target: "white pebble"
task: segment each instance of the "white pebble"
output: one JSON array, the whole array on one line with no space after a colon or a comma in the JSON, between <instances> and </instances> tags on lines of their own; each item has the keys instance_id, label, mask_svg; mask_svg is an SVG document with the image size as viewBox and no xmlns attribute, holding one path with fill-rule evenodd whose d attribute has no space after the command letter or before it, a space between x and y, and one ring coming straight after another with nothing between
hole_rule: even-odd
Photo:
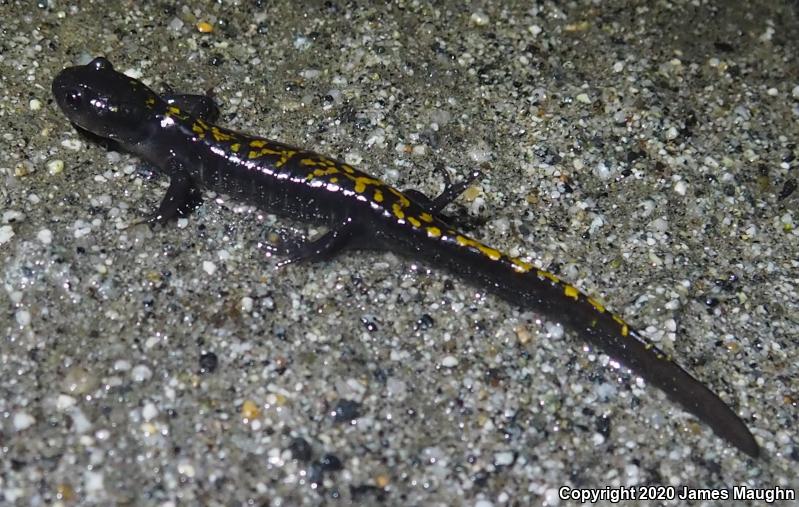
<instances>
[{"instance_id":1,"label":"white pebble","mask_svg":"<svg viewBox=\"0 0 799 507\"><path fill-rule=\"evenodd\" d=\"M666 135L666 139L668 140L672 140L677 138L679 134L678 130L676 128L672 126L667 130Z\"/></svg>"},{"instance_id":2,"label":"white pebble","mask_svg":"<svg viewBox=\"0 0 799 507\"><path fill-rule=\"evenodd\" d=\"M470 19L473 24L477 26L484 26L488 24L490 20L489 16L482 12L478 11L471 15Z\"/></svg>"},{"instance_id":3,"label":"white pebble","mask_svg":"<svg viewBox=\"0 0 799 507\"><path fill-rule=\"evenodd\" d=\"M6 224L14 222L19 222L24 216L24 214L18 211L14 210L8 210L2 213L2 224Z\"/></svg>"},{"instance_id":4,"label":"white pebble","mask_svg":"<svg viewBox=\"0 0 799 507\"><path fill-rule=\"evenodd\" d=\"M795 99L799 99L799 84L792 89L792 97Z\"/></svg>"},{"instance_id":5,"label":"white pebble","mask_svg":"<svg viewBox=\"0 0 799 507\"><path fill-rule=\"evenodd\" d=\"M101 473L92 471L88 471L84 473L84 485L86 492L91 493L99 493L104 491L104 475Z\"/></svg>"},{"instance_id":6,"label":"white pebble","mask_svg":"<svg viewBox=\"0 0 799 507\"><path fill-rule=\"evenodd\" d=\"M253 306L253 299L250 297L245 296L241 299L240 304L241 310L244 312L249 312L252 310Z\"/></svg>"},{"instance_id":7,"label":"white pebble","mask_svg":"<svg viewBox=\"0 0 799 507\"><path fill-rule=\"evenodd\" d=\"M22 431L32 426L35 422L35 418L29 414L24 412L16 412L13 417L13 426L16 431Z\"/></svg>"},{"instance_id":8,"label":"white pebble","mask_svg":"<svg viewBox=\"0 0 799 507\"><path fill-rule=\"evenodd\" d=\"M158 414L158 410L154 403L149 402L144 405L142 409L142 416L145 421L149 421L155 418Z\"/></svg>"},{"instance_id":9,"label":"white pebble","mask_svg":"<svg viewBox=\"0 0 799 507\"><path fill-rule=\"evenodd\" d=\"M211 261L204 261L202 265L204 271L209 275L214 275L217 269L216 265Z\"/></svg>"},{"instance_id":10,"label":"white pebble","mask_svg":"<svg viewBox=\"0 0 799 507\"><path fill-rule=\"evenodd\" d=\"M31 99L29 103L29 108L33 111L38 111L41 109L42 105L41 101L37 99Z\"/></svg>"},{"instance_id":11,"label":"white pebble","mask_svg":"<svg viewBox=\"0 0 799 507\"><path fill-rule=\"evenodd\" d=\"M542 33L542 28L538 25L531 25L528 29L528 30L534 37L537 36Z\"/></svg>"},{"instance_id":12,"label":"white pebble","mask_svg":"<svg viewBox=\"0 0 799 507\"><path fill-rule=\"evenodd\" d=\"M76 404L77 400L73 397L65 394L60 394L57 398L56 403L56 407L59 411L63 411L68 409L72 407Z\"/></svg>"},{"instance_id":13,"label":"white pebble","mask_svg":"<svg viewBox=\"0 0 799 507\"><path fill-rule=\"evenodd\" d=\"M622 71L624 68L624 62L620 61L618 61L614 63L613 67L613 71L617 73Z\"/></svg>"},{"instance_id":14,"label":"white pebble","mask_svg":"<svg viewBox=\"0 0 799 507\"><path fill-rule=\"evenodd\" d=\"M46 163L46 168L49 174L56 175L62 173L64 168L64 161L59 159L55 159L50 161Z\"/></svg>"},{"instance_id":15,"label":"white pebble","mask_svg":"<svg viewBox=\"0 0 799 507\"><path fill-rule=\"evenodd\" d=\"M4 244L10 240L15 234L12 227L9 225L0 226L0 245Z\"/></svg>"},{"instance_id":16,"label":"white pebble","mask_svg":"<svg viewBox=\"0 0 799 507\"><path fill-rule=\"evenodd\" d=\"M152 376L152 372L150 368L145 365L136 365L132 370L131 374L134 381L139 382L143 382L149 380Z\"/></svg>"},{"instance_id":17,"label":"white pebble","mask_svg":"<svg viewBox=\"0 0 799 507\"><path fill-rule=\"evenodd\" d=\"M494 464L498 466L505 466L509 465L513 463L514 459L513 453L508 451L503 452L499 452L494 455Z\"/></svg>"},{"instance_id":18,"label":"white pebble","mask_svg":"<svg viewBox=\"0 0 799 507\"><path fill-rule=\"evenodd\" d=\"M453 356L449 355L444 357L441 362L442 366L446 367L447 368L452 368L458 365L458 359Z\"/></svg>"},{"instance_id":19,"label":"white pebble","mask_svg":"<svg viewBox=\"0 0 799 507\"><path fill-rule=\"evenodd\" d=\"M474 505L474 507L494 507L493 503L489 501L484 499L479 499Z\"/></svg>"},{"instance_id":20,"label":"white pebble","mask_svg":"<svg viewBox=\"0 0 799 507\"><path fill-rule=\"evenodd\" d=\"M576 100L579 102L586 104L591 104L591 100L589 96L585 93L581 93L576 96Z\"/></svg>"},{"instance_id":21,"label":"white pebble","mask_svg":"<svg viewBox=\"0 0 799 507\"><path fill-rule=\"evenodd\" d=\"M676 193L682 196L686 194L688 185L683 181L682 180L677 182L674 186L674 189Z\"/></svg>"},{"instance_id":22,"label":"white pebble","mask_svg":"<svg viewBox=\"0 0 799 507\"><path fill-rule=\"evenodd\" d=\"M172 30L173 31L179 31L183 28L184 24L184 23L181 19L177 17L173 17L168 24L168 29Z\"/></svg>"},{"instance_id":23,"label":"white pebble","mask_svg":"<svg viewBox=\"0 0 799 507\"><path fill-rule=\"evenodd\" d=\"M767 94L770 96L777 96L778 94L779 93L777 88L773 87L772 87L767 90Z\"/></svg>"},{"instance_id":24,"label":"white pebble","mask_svg":"<svg viewBox=\"0 0 799 507\"><path fill-rule=\"evenodd\" d=\"M46 245L51 244L52 240L52 232L48 229L41 229L37 234L37 238L41 243Z\"/></svg>"},{"instance_id":25,"label":"white pebble","mask_svg":"<svg viewBox=\"0 0 799 507\"><path fill-rule=\"evenodd\" d=\"M20 310L15 313L15 318L17 322L20 326L25 327L29 325L31 321L31 317L30 313L26 310Z\"/></svg>"},{"instance_id":26,"label":"white pebble","mask_svg":"<svg viewBox=\"0 0 799 507\"><path fill-rule=\"evenodd\" d=\"M115 362L113 366L113 370L116 371L127 371L131 369L131 365L129 361L122 359L120 359Z\"/></svg>"},{"instance_id":27,"label":"white pebble","mask_svg":"<svg viewBox=\"0 0 799 507\"><path fill-rule=\"evenodd\" d=\"M83 144L80 140L76 139L67 139L63 141L62 140L61 145L66 148L73 151L77 151L82 150Z\"/></svg>"}]
</instances>

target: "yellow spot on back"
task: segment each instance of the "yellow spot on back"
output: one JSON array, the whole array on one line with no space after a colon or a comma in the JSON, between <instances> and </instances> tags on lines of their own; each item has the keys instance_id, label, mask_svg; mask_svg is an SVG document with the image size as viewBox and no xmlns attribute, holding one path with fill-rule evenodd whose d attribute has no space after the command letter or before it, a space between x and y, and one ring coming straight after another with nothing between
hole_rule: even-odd
<instances>
[{"instance_id":1,"label":"yellow spot on back","mask_svg":"<svg viewBox=\"0 0 799 507\"><path fill-rule=\"evenodd\" d=\"M330 183L336 183L338 182L338 178L334 177L332 177L329 179Z\"/></svg>"},{"instance_id":2,"label":"yellow spot on back","mask_svg":"<svg viewBox=\"0 0 799 507\"><path fill-rule=\"evenodd\" d=\"M528 263L517 258L513 258L511 261L515 270L522 273L525 273L529 271L533 268L532 264Z\"/></svg>"},{"instance_id":3,"label":"yellow spot on back","mask_svg":"<svg viewBox=\"0 0 799 507\"><path fill-rule=\"evenodd\" d=\"M502 256L501 252L493 248L487 246L473 239L458 234L455 239L458 244L462 246L475 248L483 254L492 260L499 260Z\"/></svg>"},{"instance_id":4,"label":"yellow spot on back","mask_svg":"<svg viewBox=\"0 0 799 507\"><path fill-rule=\"evenodd\" d=\"M240 147L240 143L235 143L230 146L231 152L232 150L235 154L236 153L239 151Z\"/></svg>"},{"instance_id":5,"label":"yellow spot on back","mask_svg":"<svg viewBox=\"0 0 799 507\"><path fill-rule=\"evenodd\" d=\"M259 140L258 139L250 141L249 145L252 147L257 148L261 148L265 146L266 144L267 143L263 140Z\"/></svg>"},{"instance_id":6,"label":"yellow spot on back","mask_svg":"<svg viewBox=\"0 0 799 507\"><path fill-rule=\"evenodd\" d=\"M410 223L415 227L417 228L421 226L421 222L417 219L415 217L409 216L407 219L409 223Z\"/></svg>"},{"instance_id":7,"label":"yellow spot on back","mask_svg":"<svg viewBox=\"0 0 799 507\"><path fill-rule=\"evenodd\" d=\"M382 192L378 189L377 188L374 192L374 196L373 197L374 201L379 203L383 202L384 198Z\"/></svg>"},{"instance_id":8,"label":"yellow spot on back","mask_svg":"<svg viewBox=\"0 0 799 507\"><path fill-rule=\"evenodd\" d=\"M559 284L561 283L561 280L555 275L547 271L538 269L536 273L540 277L548 279L554 283Z\"/></svg>"},{"instance_id":9,"label":"yellow spot on back","mask_svg":"<svg viewBox=\"0 0 799 507\"><path fill-rule=\"evenodd\" d=\"M225 141L229 141L233 139L233 136L227 133L222 131L216 126L212 126L211 131L212 135L216 141L220 142Z\"/></svg>"},{"instance_id":10,"label":"yellow spot on back","mask_svg":"<svg viewBox=\"0 0 799 507\"><path fill-rule=\"evenodd\" d=\"M432 226L428 226L430 227L427 227L428 236L437 238L441 236L441 231L438 227Z\"/></svg>"},{"instance_id":11,"label":"yellow spot on back","mask_svg":"<svg viewBox=\"0 0 799 507\"><path fill-rule=\"evenodd\" d=\"M591 297L586 297L587 300L598 312L603 313L606 311L604 306L597 300Z\"/></svg>"},{"instance_id":12,"label":"yellow spot on back","mask_svg":"<svg viewBox=\"0 0 799 507\"><path fill-rule=\"evenodd\" d=\"M568 297L570 297L576 300L578 300L579 296L579 292L576 288L568 284L564 286L564 294Z\"/></svg>"},{"instance_id":13,"label":"yellow spot on back","mask_svg":"<svg viewBox=\"0 0 799 507\"><path fill-rule=\"evenodd\" d=\"M420 219L425 222L429 223L433 221L433 218L431 214L426 212L422 212L419 216Z\"/></svg>"}]
</instances>

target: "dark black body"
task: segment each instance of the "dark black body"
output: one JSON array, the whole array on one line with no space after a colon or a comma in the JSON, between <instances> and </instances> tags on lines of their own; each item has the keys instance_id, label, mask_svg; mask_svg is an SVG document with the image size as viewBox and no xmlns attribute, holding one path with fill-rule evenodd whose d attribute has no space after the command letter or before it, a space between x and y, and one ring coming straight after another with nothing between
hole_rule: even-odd
<instances>
[{"instance_id":1,"label":"dark black body","mask_svg":"<svg viewBox=\"0 0 799 507\"><path fill-rule=\"evenodd\" d=\"M75 126L108 140L152 163L171 177L169 190L152 220L165 221L188 212L197 204L201 187L225 193L278 214L326 223L331 231L289 252L289 261L329 257L346 248L386 249L408 255L447 269L521 307L541 312L578 332L586 340L629 367L711 426L715 432L751 456L759 455L759 447L744 423L723 401L630 327L622 318L552 274L504 254L454 230L439 215L440 210L460 193L467 184L452 186L434 200L414 191L402 192L346 164L306 150L224 129L211 123L218 113L210 98L192 95L160 97L140 82L115 72L108 61L99 57L87 65L64 69L53 81L53 92L60 107Z\"/></svg>"}]
</instances>

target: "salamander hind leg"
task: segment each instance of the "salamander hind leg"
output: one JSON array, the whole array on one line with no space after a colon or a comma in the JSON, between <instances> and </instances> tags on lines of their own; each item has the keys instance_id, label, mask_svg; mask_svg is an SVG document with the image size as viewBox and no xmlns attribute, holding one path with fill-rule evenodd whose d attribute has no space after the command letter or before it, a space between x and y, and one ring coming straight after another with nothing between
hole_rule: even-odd
<instances>
[{"instance_id":1,"label":"salamander hind leg","mask_svg":"<svg viewBox=\"0 0 799 507\"><path fill-rule=\"evenodd\" d=\"M315 239L305 240L293 245L286 245L276 246L269 244L260 246L269 256L274 255L286 257L278 263L277 267L283 267L293 263L306 261L315 262L328 260L345 249L351 246L358 236L358 229L350 220L346 220Z\"/></svg>"},{"instance_id":2,"label":"salamander hind leg","mask_svg":"<svg viewBox=\"0 0 799 507\"><path fill-rule=\"evenodd\" d=\"M428 211L435 214L440 212L445 207L451 203L469 187L472 183L483 176L481 171L476 170L471 173L462 181L455 184L451 183L448 175L444 170L445 180L445 188L442 193L432 199L420 191L413 189L404 190L405 194Z\"/></svg>"}]
</instances>

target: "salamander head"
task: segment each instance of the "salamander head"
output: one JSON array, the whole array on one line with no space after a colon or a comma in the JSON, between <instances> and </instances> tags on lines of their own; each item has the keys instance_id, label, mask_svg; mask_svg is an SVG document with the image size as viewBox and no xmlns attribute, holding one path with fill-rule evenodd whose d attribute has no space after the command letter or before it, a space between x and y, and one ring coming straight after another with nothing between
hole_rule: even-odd
<instances>
[{"instance_id":1,"label":"salamander head","mask_svg":"<svg viewBox=\"0 0 799 507\"><path fill-rule=\"evenodd\" d=\"M149 119L153 116L152 106L161 101L157 95L141 82L115 71L109 61L102 57L98 57L85 65L65 68L53 80L52 91L58 105L73 124L95 135L123 143L135 143L147 135Z\"/></svg>"}]
</instances>

